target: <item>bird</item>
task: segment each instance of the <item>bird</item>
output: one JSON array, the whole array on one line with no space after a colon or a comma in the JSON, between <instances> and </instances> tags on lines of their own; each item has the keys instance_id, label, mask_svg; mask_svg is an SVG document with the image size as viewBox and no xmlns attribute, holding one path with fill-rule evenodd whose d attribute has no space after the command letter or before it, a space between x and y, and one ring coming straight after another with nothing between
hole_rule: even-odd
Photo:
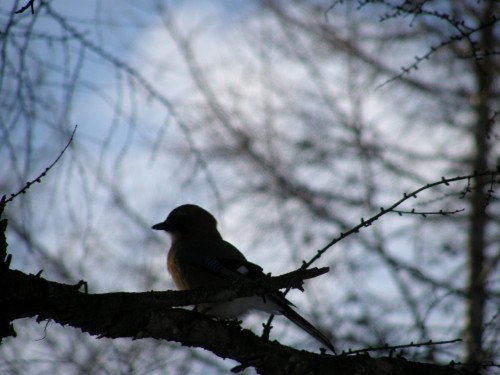
<instances>
[{"instance_id":1,"label":"bird","mask_svg":"<svg viewBox=\"0 0 500 375\"><path fill-rule=\"evenodd\" d=\"M262 267L248 261L242 253L234 246L223 239L217 228L217 221L211 213L199 206L192 204L184 204L172 210L164 221L152 226L152 229L165 231L171 236L171 244L167 258L167 267L177 289L184 290L207 287L218 288L228 287L238 279L254 280L265 277ZM335 350L330 340L320 331L294 310L293 304L284 297L283 293L276 291L264 297L260 296L244 297L231 301L200 306L203 312L222 319L234 318L245 314L252 309L261 310L277 315L283 315L328 348L335 354Z\"/></svg>"}]
</instances>

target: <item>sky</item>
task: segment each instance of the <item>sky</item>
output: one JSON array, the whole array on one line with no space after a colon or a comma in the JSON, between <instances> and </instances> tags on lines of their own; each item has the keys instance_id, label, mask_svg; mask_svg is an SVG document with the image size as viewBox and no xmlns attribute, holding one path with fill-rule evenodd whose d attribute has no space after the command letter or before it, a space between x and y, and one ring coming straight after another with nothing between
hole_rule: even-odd
<instances>
[{"instance_id":1,"label":"sky","mask_svg":"<svg viewBox=\"0 0 500 375\"><path fill-rule=\"evenodd\" d=\"M74 279L88 280L93 292L136 291L173 287L164 266L168 238L148 229L151 225L164 219L173 207L187 202L200 204L216 214L224 237L236 245L252 260L274 274L290 271L338 234L338 227L307 224L308 215L297 216L293 202L282 209L291 233L285 233L276 222L280 217L266 195L253 201L252 206L237 204L242 174L253 173L243 168L224 169L222 161L209 166L203 164L203 158L189 150L209 150L203 137L227 139L222 131L207 129L214 119L201 109L204 103L195 83L188 78L191 67L186 65L155 7L160 2L138 3L133 1L113 2L70 2L58 0L51 2L51 9L77 28L78 35L86 40L86 49L71 41L62 47L41 41L30 45L31 51L52 64L46 72L34 64L27 74L44 82L46 109L38 109L45 119L32 124L29 131L12 138L21 145L30 133L39 156L18 165L16 180L8 184L9 191L14 191L45 168L58 155L74 126L78 125L73 145L49 174L28 192L27 198L12 205L12 215L22 208L24 225L33 233L32 243L20 246L14 257L13 267L35 273L44 265L46 278L64 280L64 273L48 264L37 244L52 257L61 261ZM270 52L258 47L279 35L266 33L267 21L255 16L258 8L244 1L185 1L172 6L178 33L197 37L194 46L213 89L229 109L237 113L241 129L250 129L257 123L272 123L272 110L277 108L289 113L272 130L281 135L275 147L258 144L286 168L304 156L287 153L286 145L304 132L304 127L289 120L302 108L293 94L288 100L282 100L279 93L300 89L314 94L314 83L302 81L309 77L307 71L280 59L279 48L290 48L304 42L289 35L288 45L280 45ZM370 134L395 145L400 141L419 151L432 150L437 144L429 141L428 130L418 126L399 126L398 99L387 97L390 91L372 82L363 105L366 123L387 125ZM324 294L334 300L343 296L343 285L316 279L306 294L294 293L292 299L306 315L314 315ZM366 286L359 292L369 294L384 289L387 305L396 304L400 291L393 283L385 285L379 281L390 277L385 270L376 267L359 278L341 280L355 289L357 282ZM332 264L341 276L353 273L350 263L335 264L354 254L374 263L373 254L364 255L362 239L343 242L317 265ZM322 186L321 174L330 179L333 168L341 178L349 175L356 166L338 161L322 172L306 166L297 173L297 178ZM346 89L347 72L356 73L349 60L341 60L325 68L332 82L326 81L331 94ZM41 10L35 31L61 37L69 34ZM304 336L277 322L278 337L302 347L310 347ZM444 138L443 147L453 143L452 151L459 155L469 146L456 132L450 138L436 130L434 142ZM399 199L404 191L417 186L391 183L390 188L378 197L384 205ZM415 258L405 237L391 242L393 253L408 262ZM414 167L428 181L441 178L441 167L422 163ZM384 236L399 225L399 218L386 218L376 226ZM309 235L308 247L294 254L287 234L294 239ZM427 228L415 228L414 242L439 236ZM401 107L415 105L426 98L399 99ZM341 193L349 188L332 181L328 187L331 192ZM247 325L259 329L262 316L250 316ZM359 211L345 211L354 226L359 220ZM392 313L386 323L407 319ZM13 228L8 235L14 245L19 238ZM5 166L0 170L5 181L12 171ZM72 95L71 106L60 106L68 94ZM21 22L29 25L33 17L24 13ZM338 306L338 310L348 316L351 307ZM77 90L61 90L73 82L77 83ZM228 153L225 158L239 165L235 156ZM248 24L261 33L248 34ZM409 219L400 227L411 226L416 220ZM358 108L345 105L346 112L355 112ZM124 72L131 73L135 78L129 79ZM365 218L374 213L363 212ZM253 183L260 183L256 174Z\"/></svg>"}]
</instances>

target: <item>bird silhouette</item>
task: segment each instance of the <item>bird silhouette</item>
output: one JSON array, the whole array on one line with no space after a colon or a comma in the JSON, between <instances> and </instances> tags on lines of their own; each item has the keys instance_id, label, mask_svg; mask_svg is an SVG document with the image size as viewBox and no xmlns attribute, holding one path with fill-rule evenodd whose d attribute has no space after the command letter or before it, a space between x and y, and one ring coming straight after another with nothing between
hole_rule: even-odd
<instances>
[{"instance_id":1,"label":"bird silhouette","mask_svg":"<svg viewBox=\"0 0 500 375\"><path fill-rule=\"evenodd\" d=\"M167 264L168 269L177 288L183 290L204 287L226 287L232 284L235 280L242 279L253 280L265 277L263 269L259 266L246 260L245 256L235 247L223 239L217 228L217 222L213 215L201 207L191 204L185 204L174 209L163 222L154 225L152 229L167 231L171 237L171 246L168 253ZM265 296L242 297L231 301L200 306L205 312L220 318L232 318L243 315L252 309L261 310L286 317L309 334L335 353L335 349L329 339L321 332L293 309L293 304L284 297L283 293L277 291Z\"/></svg>"}]
</instances>

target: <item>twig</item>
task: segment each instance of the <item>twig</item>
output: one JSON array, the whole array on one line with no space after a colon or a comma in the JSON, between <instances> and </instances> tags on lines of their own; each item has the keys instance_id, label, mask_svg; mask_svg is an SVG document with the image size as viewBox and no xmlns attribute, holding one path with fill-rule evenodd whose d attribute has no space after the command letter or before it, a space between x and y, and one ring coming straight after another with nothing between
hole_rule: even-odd
<instances>
[{"instance_id":1,"label":"twig","mask_svg":"<svg viewBox=\"0 0 500 375\"><path fill-rule=\"evenodd\" d=\"M26 11L27 9L31 8L31 13L34 14L34 1L36 0L29 0L28 3L21 8L14 12L14 14L20 14Z\"/></svg>"},{"instance_id":2,"label":"twig","mask_svg":"<svg viewBox=\"0 0 500 375\"><path fill-rule=\"evenodd\" d=\"M453 211L447 211L439 210L438 212L432 211L427 212L421 211L417 211L414 209L410 210L412 211L396 210L395 210L390 211L396 213L402 216L403 214L416 215L420 215L424 217L430 216L433 215L439 215L446 216L456 214L464 211L466 209L462 208L462 209L458 209Z\"/></svg>"},{"instance_id":3,"label":"twig","mask_svg":"<svg viewBox=\"0 0 500 375\"><path fill-rule=\"evenodd\" d=\"M45 176L60 159L67 149L71 143L72 141L78 125L75 125L75 126L69 140L66 145L51 165L44 170L39 176L32 180L27 182L25 186L19 191L16 193L11 195L4 203L5 204L9 203L10 202L19 195L21 194L25 194L28 189L36 182L39 183L41 182L41 178Z\"/></svg>"},{"instance_id":4,"label":"twig","mask_svg":"<svg viewBox=\"0 0 500 375\"><path fill-rule=\"evenodd\" d=\"M345 351L340 355L350 355L370 352L384 350L389 350L392 352L399 349L427 346L439 345L450 344L463 341L460 339L455 339L453 340L439 341L435 342L431 340L424 342L415 343L411 342L408 344L390 346L387 344L377 347L369 347L364 349L356 350L352 351L352 350Z\"/></svg>"},{"instance_id":5,"label":"twig","mask_svg":"<svg viewBox=\"0 0 500 375\"><path fill-rule=\"evenodd\" d=\"M465 180L469 180L473 178L483 177L488 175L492 176L500 174L500 167L497 166L497 168L494 172L489 170L481 173L474 172L473 174L464 176L459 176L452 178L446 178L442 177L441 180L426 185L419 188L408 194L404 193L403 197L388 208L380 207L380 212L373 216L367 220L361 218L361 222L346 232L341 232L339 236L335 238L329 243L321 249L317 251L315 255L308 261L303 263L302 268L307 268L313 264L317 260L321 257L323 253L338 242L351 235L358 232L363 229L370 226L381 217L388 213L393 212L399 213L395 209L410 198L416 198L419 193L439 185L449 185L450 183ZM436 214L444 214L444 212L436 212Z\"/></svg>"}]
</instances>

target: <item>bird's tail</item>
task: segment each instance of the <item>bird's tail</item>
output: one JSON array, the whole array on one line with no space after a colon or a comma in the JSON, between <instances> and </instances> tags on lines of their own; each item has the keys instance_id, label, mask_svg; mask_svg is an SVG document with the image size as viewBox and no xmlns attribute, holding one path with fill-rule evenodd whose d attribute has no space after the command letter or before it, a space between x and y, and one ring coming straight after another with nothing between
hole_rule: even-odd
<instances>
[{"instance_id":1,"label":"bird's tail","mask_svg":"<svg viewBox=\"0 0 500 375\"><path fill-rule=\"evenodd\" d=\"M282 314L317 340L323 344L335 354L337 354L332 344L328 338L315 327L299 314L290 306L290 302L280 295L277 295L272 297L275 303L279 305L279 309Z\"/></svg>"}]
</instances>

